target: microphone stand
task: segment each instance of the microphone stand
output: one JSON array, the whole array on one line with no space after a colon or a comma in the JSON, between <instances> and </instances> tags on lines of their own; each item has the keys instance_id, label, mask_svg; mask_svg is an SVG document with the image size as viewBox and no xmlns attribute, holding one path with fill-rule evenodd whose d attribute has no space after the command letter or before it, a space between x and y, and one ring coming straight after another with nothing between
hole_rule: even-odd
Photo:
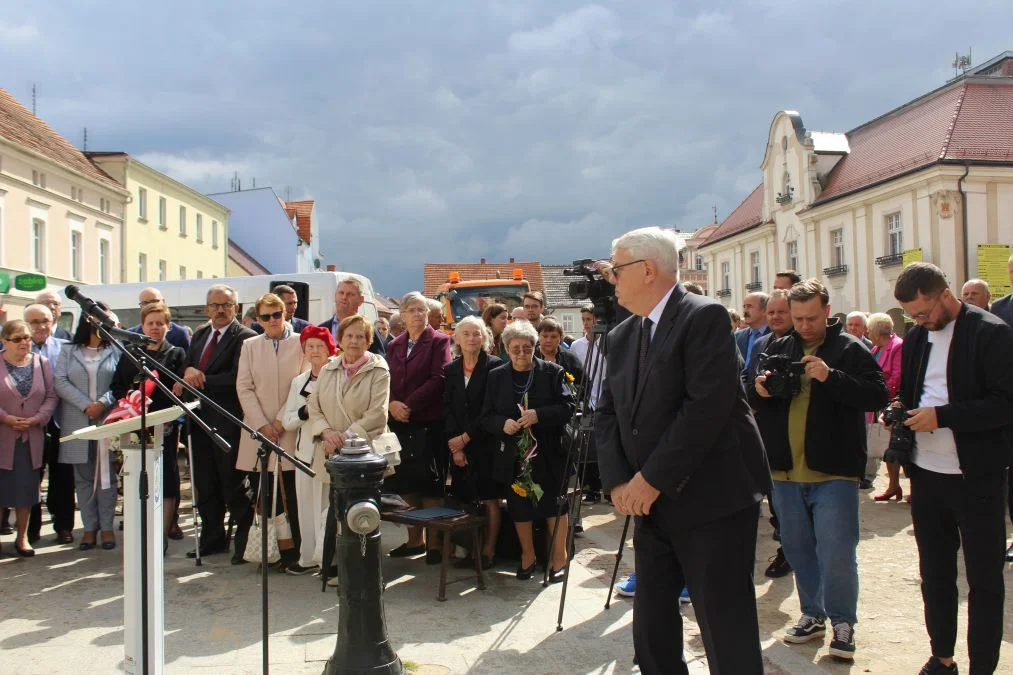
<instances>
[{"instance_id":1,"label":"microphone stand","mask_svg":"<svg viewBox=\"0 0 1013 675\"><path fill-rule=\"evenodd\" d=\"M262 514L266 513L266 487L268 483L268 457L271 452L288 461L309 476L315 476L315 471L308 465L290 454L226 410L205 393L193 387L164 365L148 358L140 343L151 344L150 337L142 341L135 337L129 338L136 343L128 347L114 337L118 334L122 335L122 329L111 329L92 319L99 333L138 369L140 374L141 414L140 454L141 470L139 478L140 511L141 575L142 642L143 674L148 675L149 671L147 571L147 513L148 479L146 468L147 435L146 431L146 398L144 394L147 379L151 378L157 387L176 405L181 407L188 419L197 424L219 448L226 452L231 450L229 444L197 414L183 403L159 377L155 377L150 365L158 372L181 386L186 392L200 401L201 406L215 411L229 422L244 430L260 443L258 458L260 465L260 509ZM268 599L267 526L261 527L262 572L262 671L266 675L268 671L269 640L268 633Z\"/></svg>"}]
</instances>

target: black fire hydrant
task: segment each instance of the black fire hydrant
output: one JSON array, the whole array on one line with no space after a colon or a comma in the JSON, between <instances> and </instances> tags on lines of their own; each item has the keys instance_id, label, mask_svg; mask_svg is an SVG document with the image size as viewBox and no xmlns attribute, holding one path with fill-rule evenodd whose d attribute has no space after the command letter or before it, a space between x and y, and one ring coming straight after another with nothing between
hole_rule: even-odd
<instances>
[{"instance_id":1,"label":"black fire hydrant","mask_svg":"<svg viewBox=\"0 0 1013 675\"><path fill-rule=\"evenodd\" d=\"M324 675L404 674L404 669L400 659L389 643L382 600L383 587L380 546L380 501L382 481L388 461L380 455L375 454L364 439L356 437L348 440L340 451L329 458L325 466L331 478L330 506L336 521L341 524L337 540L337 563L339 586L339 609L337 642L335 650L325 667Z\"/></svg>"}]
</instances>

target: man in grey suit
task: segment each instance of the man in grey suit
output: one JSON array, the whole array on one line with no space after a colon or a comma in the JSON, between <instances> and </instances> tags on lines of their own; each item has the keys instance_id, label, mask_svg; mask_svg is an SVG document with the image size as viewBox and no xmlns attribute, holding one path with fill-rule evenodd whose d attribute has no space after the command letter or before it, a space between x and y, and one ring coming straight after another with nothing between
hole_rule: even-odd
<instances>
[{"instance_id":1,"label":"man in grey suit","mask_svg":"<svg viewBox=\"0 0 1013 675\"><path fill-rule=\"evenodd\" d=\"M595 416L595 432L602 481L619 514L636 516L635 543L638 591L634 600L633 634L637 658L643 673L688 673L683 659L681 618L678 611L679 593L686 584L695 605L711 673L746 675L763 673L753 580L759 502L772 485L763 445L739 380L739 363L725 308L708 298L688 293L678 283L678 240L671 231L650 227L631 231L612 242L612 261L602 271L616 286L617 301L634 315L619 324L608 337L606 374Z\"/></svg>"}]
</instances>

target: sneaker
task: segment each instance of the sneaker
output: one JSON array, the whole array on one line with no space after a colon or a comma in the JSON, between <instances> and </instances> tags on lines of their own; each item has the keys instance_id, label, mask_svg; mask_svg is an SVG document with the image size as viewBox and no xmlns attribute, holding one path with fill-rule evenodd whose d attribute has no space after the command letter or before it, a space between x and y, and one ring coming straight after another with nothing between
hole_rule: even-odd
<instances>
[{"instance_id":1,"label":"sneaker","mask_svg":"<svg viewBox=\"0 0 1013 675\"><path fill-rule=\"evenodd\" d=\"M317 565L303 566L297 563L289 563L285 570L285 573L294 576L299 576L307 574L314 571L318 567Z\"/></svg>"},{"instance_id":2,"label":"sneaker","mask_svg":"<svg viewBox=\"0 0 1013 675\"><path fill-rule=\"evenodd\" d=\"M688 588L684 586L680 594L679 601L680 604L690 604L691 600Z\"/></svg>"},{"instance_id":3,"label":"sneaker","mask_svg":"<svg viewBox=\"0 0 1013 675\"><path fill-rule=\"evenodd\" d=\"M783 639L785 642L793 644L800 644L808 642L815 639L823 639L826 633L825 618L818 618L804 614L794 626L788 629Z\"/></svg>"},{"instance_id":4,"label":"sneaker","mask_svg":"<svg viewBox=\"0 0 1013 675\"><path fill-rule=\"evenodd\" d=\"M628 577L619 584L616 589L617 594L624 597L632 597L635 595L636 585L636 573L631 573Z\"/></svg>"},{"instance_id":5,"label":"sneaker","mask_svg":"<svg viewBox=\"0 0 1013 675\"><path fill-rule=\"evenodd\" d=\"M775 555L769 559L769 564L765 571L765 576L769 578L780 578L792 573L792 568L784 556L783 549L779 547Z\"/></svg>"},{"instance_id":6,"label":"sneaker","mask_svg":"<svg viewBox=\"0 0 1013 675\"><path fill-rule=\"evenodd\" d=\"M958 675L958 670L956 662L948 666L942 663L933 655L919 672L919 675Z\"/></svg>"},{"instance_id":7,"label":"sneaker","mask_svg":"<svg viewBox=\"0 0 1013 675\"><path fill-rule=\"evenodd\" d=\"M833 637L830 644L829 651L829 655L846 660L853 661L856 649L854 635L854 629L852 625L845 622L841 622L833 625Z\"/></svg>"}]
</instances>

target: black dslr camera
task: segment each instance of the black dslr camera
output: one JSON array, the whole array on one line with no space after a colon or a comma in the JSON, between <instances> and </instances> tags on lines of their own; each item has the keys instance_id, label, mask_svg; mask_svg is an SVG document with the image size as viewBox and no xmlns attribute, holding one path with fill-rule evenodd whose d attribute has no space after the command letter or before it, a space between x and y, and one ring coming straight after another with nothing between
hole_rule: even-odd
<instances>
[{"instance_id":1,"label":"black dslr camera","mask_svg":"<svg viewBox=\"0 0 1013 675\"><path fill-rule=\"evenodd\" d=\"M890 429L890 436L889 443L883 458L886 462L894 462L906 467L912 464L915 435L913 431L903 423L909 418L909 411L902 407L887 407L883 413L883 419Z\"/></svg>"},{"instance_id":2,"label":"black dslr camera","mask_svg":"<svg viewBox=\"0 0 1013 675\"><path fill-rule=\"evenodd\" d=\"M763 386L773 398L789 399L801 391L801 376L805 369L805 364L798 362L793 362L787 354L762 355L758 368L761 374L769 371Z\"/></svg>"}]
</instances>

